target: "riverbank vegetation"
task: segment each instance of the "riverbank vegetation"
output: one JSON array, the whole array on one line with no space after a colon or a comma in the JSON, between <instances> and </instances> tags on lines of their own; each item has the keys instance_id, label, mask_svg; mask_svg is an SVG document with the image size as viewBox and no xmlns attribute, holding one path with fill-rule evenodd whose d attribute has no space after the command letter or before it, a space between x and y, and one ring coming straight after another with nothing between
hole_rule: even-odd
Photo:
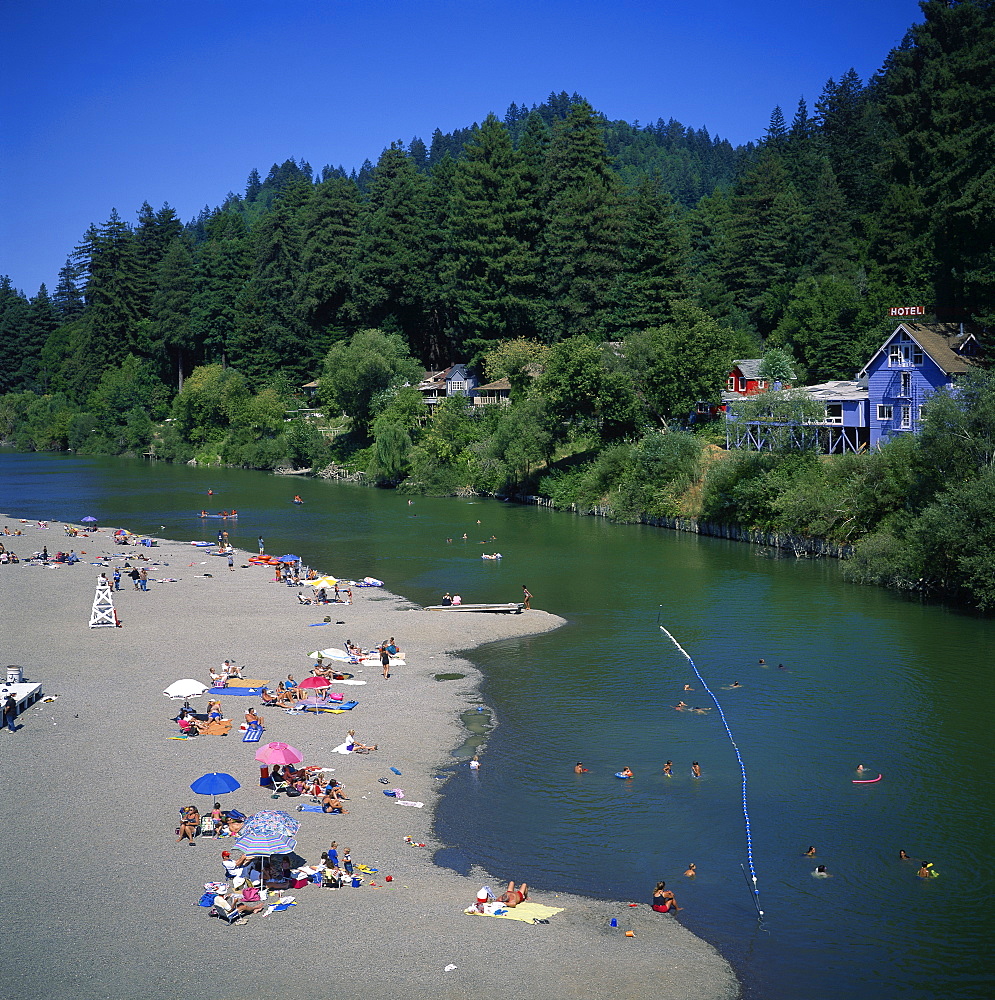
<instances>
[{"instance_id":1,"label":"riverbank vegetation","mask_svg":"<svg viewBox=\"0 0 995 1000\"><path fill-rule=\"evenodd\" d=\"M669 119L645 125L608 120L577 95L560 94L450 133L395 144L357 171L286 160L185 225L171 208L142 205L132 226L117 213L86 231L50 291L28 297L0 278L0 439L19 448L97 454L148 453L167 460L318 469L333 461L401 491L542 494L558 505L603 510L620 519L689 515L857 544L851 570L859 578L986 601L982 572L951 539L943 557L927 543L946 534L924 516L938 504L966 531L984 467L965 457L952 478L932 474L951 465L936 449L959 446L956 436L898 442L877 454L823 459L809 451L725 455L725 433L693 422L697 402L717 400L732 358L764 357L771 372L792 370L812 381L848 377L893 328L887 306L925 303L937 316L989 325L995 320L995 197L989 153L995 142L992 5L986 0L923 3L924 18L867 83L851 70L827 83L812 109L800 99L790 121L775 107L763 138L741 147ZM422 373L469 362L490 382L508 379L510 404L481 406L456 394L429 410L415 386ZM971 402L943 398L931 411L980 424Z\"/></svg>"}]
</instances>

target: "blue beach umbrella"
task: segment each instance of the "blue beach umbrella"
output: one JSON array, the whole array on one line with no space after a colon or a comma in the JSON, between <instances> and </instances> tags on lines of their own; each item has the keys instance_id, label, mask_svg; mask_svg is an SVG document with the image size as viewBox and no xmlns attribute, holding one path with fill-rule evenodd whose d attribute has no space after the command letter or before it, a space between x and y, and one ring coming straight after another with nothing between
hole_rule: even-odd
<instances>
[{"instance_id":1,"label":"blue beach umbrella","mask_svg":"<svg viewBox=\"0 0 995 1000\"><path fill-rule=\"evenodd\" d=\"M86 516L81 519L81 523L95 523L98 519L92 516Z\"/></svg>"},{"instance_id":2,"label":"blue beach umbrella","mask_svg":"<svg viewBox=\"0 0 995 1000\"><path fill-rule=\"evenodd\" d=\"M300 557L296 555L290 554L286 554L278 557L278 561L281 562L291 563L300 561Z\"/></svg>"},{"instance_id":3,"label":"blue beach umbrella","mask_svg":"<svg viewBox=\"0 0 995 1000\"><path fill-rule=\"evenodd\" d=\"M234 791L241 787L239 782L232 776L226 773L211 772L195 780L191 785L191 790L197 794L211 796L226 794Z\"/></svg>"}]
</instances>

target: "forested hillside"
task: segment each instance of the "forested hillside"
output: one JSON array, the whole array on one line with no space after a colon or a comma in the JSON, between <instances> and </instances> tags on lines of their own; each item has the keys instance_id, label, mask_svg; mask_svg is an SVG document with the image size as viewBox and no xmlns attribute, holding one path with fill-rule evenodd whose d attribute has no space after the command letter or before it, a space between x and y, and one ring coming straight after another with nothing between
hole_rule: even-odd
<instances>
[{"instance_id":1,"label":"forested hillside","mask_svg":"<svg viewBox=\"0 0 995 1000\"><path fill-rule=\"evenodd\" d=\"M992 0L928 1L923 18L868 82L845 69L810 103L787 94L756 143L736 148L718 136L662 118L650 125L607 120L577 94L555 93L538 106L519 105L452 133L395 143L355 171L288 160L263 176L252 169L245 190L184 224L169 206L141 205L132 223L115 210L81 236L54 284L30 297L0 280L0 438L19 447L109 454L155 447L161 457L270 467L345 459L380 482L429 491L542 489L564 502L598 502L611 495L619 515L686 510L683 493L700 472L700 441L658 431L683 424L696 401L717 399L732 357L778 356L809 381L850 377L892 328L888 306L920 305L939 319L995 324L995 11ZM474 363L485 380L510 379L511 406L475 408L451 398L429 420L420 396L404 384L457 361ZM703 499L713 516L782 524L771 485L764 514L729 497L746 482L772 473L761 463ZM287 417L305 403L300 386L319 378L317 402L331 424ZM819 522L800 519L795 529L817 532Z\"/></svg>"}]
</instances>

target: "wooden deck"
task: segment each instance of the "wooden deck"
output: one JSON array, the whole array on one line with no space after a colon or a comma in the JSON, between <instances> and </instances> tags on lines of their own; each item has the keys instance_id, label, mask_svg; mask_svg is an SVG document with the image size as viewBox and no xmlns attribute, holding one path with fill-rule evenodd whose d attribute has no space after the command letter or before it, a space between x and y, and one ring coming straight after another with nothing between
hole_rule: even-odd
<instances>
[{"instance_id":1,"label":"wooden deck","mask_svg":"<svg viewBox=\"0 0 995 1000\"><path fill-rule=\"evenodd\" d=\"M515 613L521 613L524 609L524 603L506 603L504 604L469 604L428 606L423 610L432 610L458 612Z\"/></svg>"}]
</instances>

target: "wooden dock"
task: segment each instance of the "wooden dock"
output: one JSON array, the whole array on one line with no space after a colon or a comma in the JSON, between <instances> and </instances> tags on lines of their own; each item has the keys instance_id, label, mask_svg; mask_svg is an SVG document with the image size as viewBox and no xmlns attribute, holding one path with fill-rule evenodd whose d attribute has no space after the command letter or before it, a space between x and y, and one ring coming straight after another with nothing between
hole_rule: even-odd
<instances>
[{"instance_id":1,"label":"wooden dock","mask_svg":"<svg viewBox=\"0 0 995 1000\"><path fill-rule=\"evenodd\" d=\"M423 610L461 612L473 612L517 614L524 610L524 603L505 603L501 604L468 604L427 606Z\"/></svg>"}]
</instances>

